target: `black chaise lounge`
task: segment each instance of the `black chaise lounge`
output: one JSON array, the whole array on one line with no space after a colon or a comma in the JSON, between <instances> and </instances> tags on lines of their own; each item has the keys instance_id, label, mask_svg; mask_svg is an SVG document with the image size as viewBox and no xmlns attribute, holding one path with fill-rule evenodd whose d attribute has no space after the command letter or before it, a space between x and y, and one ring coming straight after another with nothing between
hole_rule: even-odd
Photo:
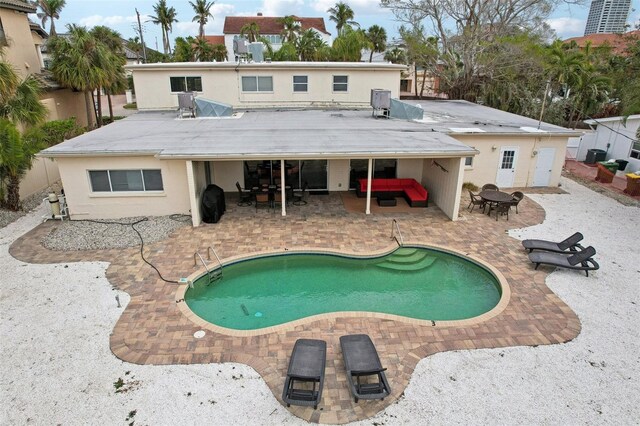
<instances>
[{"instance_id":1,"label":"black chaise lounge","mask_svg":"<svg viewBox=\"0 0 640 426\"><path fill-rule=\"evenodd\" d=\"M590 246L580 251L572 254L571 252L565 253L556 253L540 251L534 252L528 254L530 261L536 264L535 269L537 269L540 264L543 264L570 269L585 271L587 278L589 275L589 270L598 270L600 265L591 258L596 254L596 250L591 246Z\"/></svg>"},{"instance_id":2,"label":"black chaise lounge","mask_svg":"<svg viewBox=\"0 0 640 426\"><path fill-rule=\"evenodd\" d=\"M552 241L532 239L523 240L522 245L530 252L537 250L562 253L563 252L575 252L579 249L583 249L585 248L578 243L585 237L579 232L577 232L564 240L557 243Z\"/></svg>"},{"instance_id":3,"label":"black chaise lounge","mask_svg":"<svg viewBox=\"0 0 640 426\"><path fill-rule=\"evenodd\" d=\"M313 406L316 410L322 395L325 372L326 356L326 342L321 340L307 339L298 339L295 344L291 355L283 392L282 398L289 408L290 404L306 406Z\"/></svg>"},{"instance_id":4,"label":"black chaise lounge","mask_svg":"<svg viewBox=\"0 0 640 426\"><path fill-rule=\"evenodd\" d=\"M350 335L340 337L340 342L348 381L356 403L361 399L383 399L390 394L390 388L384 372L387 369L382 367L379 357L374 345L369 336L362 334ZM355 376L356 381L352 380Z\"/></svg>"}]
</instances>

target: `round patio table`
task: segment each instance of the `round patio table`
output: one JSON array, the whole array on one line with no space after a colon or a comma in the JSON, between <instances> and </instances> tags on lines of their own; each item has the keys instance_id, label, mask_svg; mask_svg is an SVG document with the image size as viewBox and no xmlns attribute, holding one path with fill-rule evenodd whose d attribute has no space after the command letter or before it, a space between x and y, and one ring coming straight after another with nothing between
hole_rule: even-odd
<instances>
[{"instance_id":1,"label":"round patio table","mask_svg":"<svg viewBox=\"0 0 640 426\"><path fill-rule=\"evenodd\" d=\"M493 205L500 203L509 202L513 200L512 195L504 192L493 190L484 190L479 193L479 195L483 201L489 203L489 210L488 214L490 215L491 210Z\"/></svg>"}]
</instances>

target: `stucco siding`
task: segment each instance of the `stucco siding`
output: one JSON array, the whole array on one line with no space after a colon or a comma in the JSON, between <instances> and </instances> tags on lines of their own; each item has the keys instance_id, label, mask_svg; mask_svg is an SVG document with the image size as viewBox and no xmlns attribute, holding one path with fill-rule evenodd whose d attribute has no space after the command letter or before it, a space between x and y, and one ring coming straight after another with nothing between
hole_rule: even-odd
<instances>
[{"instance_id":1,"label":"stucco siding","mask_svg":"<svg viewBox=\"0 0 640 426\"><path fill-rule=\"evenodd\" d=\"M501 151L501 147L517 147L518 151L514 178L512 187L525 187L532 186L537 159L537 151L542 148L555 148L555 154L552 170L548 186L558 186L564 161L567 141L567 137L515 136L508 136L458 135L451 135L458 140L476 149L480 152L474 157L472 167L464 167L464 182L471 182L478 186L488 183L495 183L499 166Z\"/></svg>"},{"instance_id":2,"label":"stucco siding","mask_svg":"<svg viewBox=\"0 0 640 426\"><path fill-rule=\"evenodd\" d=\"M329 178L328 187L329 191L347 191L349 185L350 163L350 159L333 159L328 162Z\"/></svg>"},{"instance_id":3,"label":"stucco siding","mask_svg":"<svg viewBox=\"0 0 640 426\"><path fill-rule=\"evenodd\" d=\"M399 159L397 163L397 178L412 178L420 181L422 177L423 167L423 159L418 158L416 159Z\"/></svg>"},{"instance_id":4,"label":"stucco siding","mask_svg":"<svg viewBox=\"0 0 640 426\"><path fill-rule=\"evenodd\" d=\"M241 69L237 71L230 69L215 69L187 70L172 69L164 70L145 70L135 69L133 73L138 109L143 110L172 109L177 108L177 93L171 93L170 77L202 77L202 92L198 93L202 97L229 104L235 107L251 107L256 108L286 106L314 106L337 105L349 107L368 106L370 101L370 89L375 88L390 89L394 98L399 97L399 86L400 74L399 70L318 69ZM242 92L242 76L273 76L273 92ZM333 75L348 75L348 92L333 92ZM293 75L308 77L308 92L293 92Z\"/></svg>"},{"instance_id":5,"label":"stucco siding","mask_svg":"<svg viewBox=\"0 0 640 426\"><path fill-rule=\"evenodd\" d=\"M463 172L464 170L464 159L460 158L440 158L436 159L423 159L423 170L421 184L428 190L430 207L434 204L440 208L450 219L454 221L458 219L458 215Z\"/></svg>"},{"instance_id":6,"label":"stucco siding","mask_svg":"<svg viewBox=\"0 0 640 426\"><path fill-rule=\"evenodd\" d=\"M64 187L71 216L75 218L113 218L146 215L152 216L173 214L175 213L188 214L190 209L190 203L185 160L172 160L162 161L152 157L85 157L83 158L57 158L57 162ZM91 188L88 171L93 170L108 170L137 169L161 169L164 190L159 192L132 192L94 193Z\"/></svg>"},{"instance_id":7,"label":"stucco siding","mask_svg":"<svg viewBox=\"0 0 640 426\"><path fill-rule=\"evenodd\" d=\"M87 116L85 108L85 100L83 92L74 92L69 89L63 89L43 93L41 97L41 101L47 108L49 112L47 121L71 118L75 117L77 123L81 126L87 126Z\"/></svg>"},{"instance_id":8,"label":"stucco siding","mask_svg":"<svg viewBox=\"0 0 640 426\"><path fill-rule=\"evenodd\" d=\"M48 187L52 184L60 180L60 175L57 163L52 160L45 158L36 158L33 163L32 167L23 178L20 183L20 198L23 199L35 193Z\"/></svg>"},{"instance_id":9,"label":"stucco siding","mask_svg":"<svg viewBox=\"0 0 640 426\"><path fill-rule=\"evenodd\" d=\"M25 78L28 74L40 72L41 67L39 55L38 56L26 14L3 8L0 8L0 17L2 24L9 46L4 48L4 52L5 60L12 64L21 77Z\"/></svg>"}]
</instances>

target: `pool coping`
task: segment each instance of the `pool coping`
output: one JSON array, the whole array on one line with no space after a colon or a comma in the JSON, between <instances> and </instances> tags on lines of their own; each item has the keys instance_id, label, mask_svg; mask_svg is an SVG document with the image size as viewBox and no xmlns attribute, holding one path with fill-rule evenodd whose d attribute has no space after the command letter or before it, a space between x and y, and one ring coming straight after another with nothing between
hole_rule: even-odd
<instances>
[{"instance_id":1,"label":"pool coping","mask_svg":"<svg viewBox=\"0 0 640 426\"><path fill-rule=\"evenodd\" d=\"M298 326L324 319L351 318L373 318L403 322L409 324L439 328L469 326L484 322L501 314L508 305L511 297L511 290L507 280L501 272L491 264L480 258L448 247L432 244L426 244L419 242L408 241L403 245L411 247L430 249L458 256L470 261L487 270L496 278L501 288L501 296L497 304L490 310L480 315L468 319L435 321L412 318L399 315L365 311L340 311L313 315L276 325L253 330L240 330L223 327L206 321L191 310L184 299L190 284L203 276L208 270L202 267L187 277L187 283L181 284L176 291L175 296L178 309L188 320L205 330L234 337L246 337L259 336L282 331L292 330ZM292 254L323 254L363 259L387 255L398 249L398 244L392 242L389 247L370 252L337 251L310 247L298 247L294 250L266 250L244 255L232 256L221 260L222 266L263 257Z\"/></svg>"}]
</instances>

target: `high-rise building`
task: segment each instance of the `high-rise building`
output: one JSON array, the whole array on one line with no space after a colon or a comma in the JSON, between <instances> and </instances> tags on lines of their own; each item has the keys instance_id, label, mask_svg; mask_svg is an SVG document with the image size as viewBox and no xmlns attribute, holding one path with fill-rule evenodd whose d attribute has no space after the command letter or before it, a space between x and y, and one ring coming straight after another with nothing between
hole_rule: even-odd
<instances>
[{"instance_id":1,"label":"high-rise building","mask_svg":"<svg viewBox=\"0 0 640 426\"><path fill-rule=\"evenodd\" d=\"M599 33L620 33L624 32L628 16L631 6L631 0L592 0L584 35Z\"/></svg>"}]
</instances>

